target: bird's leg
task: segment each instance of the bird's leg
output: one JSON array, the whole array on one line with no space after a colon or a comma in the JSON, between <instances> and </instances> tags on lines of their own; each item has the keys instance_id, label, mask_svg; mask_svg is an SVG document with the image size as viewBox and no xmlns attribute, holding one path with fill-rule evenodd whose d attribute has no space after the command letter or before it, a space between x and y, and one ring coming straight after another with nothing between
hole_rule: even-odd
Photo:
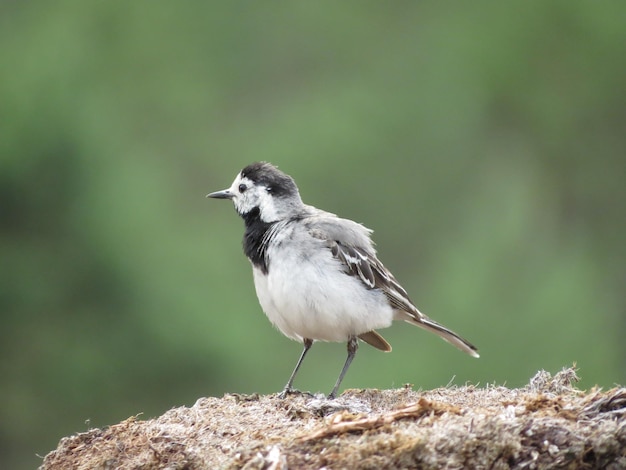
<instances>
[{"instance_id":1,"label":"bird's leg","mask_svg":"<svg viewBox=\"0 0 626 470\"><path fill-rule=\"evenodd\" d=\"M351 336L347 343L347 347L348 355L345 362L341 372L332 391L331 392L328 397L330 399L334 399L336 396L339 387L358 349L358 340L356 336Z\"/></svg>"},{"instance_id":2,"label":"bird's leg","mask_svg":"<svg viewBox=\"0 0 626 470\"><path fill-rule=\"evenodd\" d=\"M294 379L300 367L302 362L308 351L311 347L313 343L313 340L304 338L306 339L303 340L304 348L296 365L288 381L283 390L279 395L279 398L285 398L287 394L293 391L292 387Z\"/></svg>"}]
</instances>

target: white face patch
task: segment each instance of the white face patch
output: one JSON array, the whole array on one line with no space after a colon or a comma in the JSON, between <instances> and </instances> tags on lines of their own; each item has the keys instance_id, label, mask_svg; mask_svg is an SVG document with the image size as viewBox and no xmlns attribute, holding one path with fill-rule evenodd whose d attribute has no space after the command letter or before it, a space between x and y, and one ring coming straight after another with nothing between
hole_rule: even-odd
<instances>
[{"instance_id":1,"label":"white face patch","mask_svg":"<svg viewBox=\"0 0 626 470\"><path fill-rule=\"evenodd\" d=\"M244 215L258 207L260 211L261 220L265 222L273 222L279 220L273 197L264 185L258 184L247 178L242 176L240 172L235 179L229 190L233 195L233 202L238 213Z\"/></svg>"}]
</instances>

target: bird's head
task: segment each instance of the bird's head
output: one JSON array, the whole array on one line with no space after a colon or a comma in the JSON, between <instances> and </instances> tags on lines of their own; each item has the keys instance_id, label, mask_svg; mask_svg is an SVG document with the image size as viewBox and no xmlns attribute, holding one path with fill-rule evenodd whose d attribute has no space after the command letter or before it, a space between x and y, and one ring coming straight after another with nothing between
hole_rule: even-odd
<instances>
[{"instance_id":1,"label":"bird's head","mask_svg":"<svg viewBox=\"0 0 626 470\"><path fill-rule=\"evenodd\" d=\"M279 221L295 216L304 207L297 187L293 179L269 163L259 162L247 166L237 175L230 188L208 194L207 197L219 199L231 199L237 212L245 219L249 215L257 212L261 220L268 223Z\"/></svg>"}]
</instances>

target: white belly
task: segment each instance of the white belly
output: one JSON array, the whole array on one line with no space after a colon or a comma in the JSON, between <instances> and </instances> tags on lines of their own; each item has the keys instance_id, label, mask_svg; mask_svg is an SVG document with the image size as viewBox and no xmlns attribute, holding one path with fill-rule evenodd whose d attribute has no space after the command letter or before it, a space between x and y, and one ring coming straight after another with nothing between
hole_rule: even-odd
<instances>
[{"instance_id":1,"label":"white belly","mask_svg":"<svg viewBox=\"0 0 626 470\"><path fill-rule=\"evenodd\" d=\"M282 263L272 263L266 276L260 269L253 267L255 287L261 306L271 322L287 337L300 341L305 338L322 341L343 342L353 336L373 330L390 326L393 319L393 311L382 292L366 289L359 279L339 271L339 261L332 257L329 250L312 257L281 256Z\"/></svg>"}]
</instances>

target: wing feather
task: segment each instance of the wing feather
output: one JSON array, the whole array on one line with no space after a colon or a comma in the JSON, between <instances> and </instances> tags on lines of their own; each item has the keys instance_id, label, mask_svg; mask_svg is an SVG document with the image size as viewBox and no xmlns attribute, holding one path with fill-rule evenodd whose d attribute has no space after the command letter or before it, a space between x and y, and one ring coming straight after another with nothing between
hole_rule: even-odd
<instances>
[{"instance_id":1,"label":"wing feather","mask_svg":"<svg viewBox=\"0 0 626 470\"><path fill-rule=\"evenodd\" d=\"M394 277L376 257L374 253L368 252L361 248L353 246L346 245L334 240L334 245L331 249L332 253L336 257L343 263L348 273L357 277L370 289L381 289L393 307L407 312L414 316L419 316L420 314L409 298L407 293Z\"/></svg>"},{"instance_id":2,"label":"wing feather","mask_svg":"<svg viewBox=\"0 0 626 470\"><path fill-rule=\"evenodd\" d=\"M434 333L438 335L461 350L477 358L478 354L476 347L455 333L436 322L420 312L413 304L405 290L377 258L376 253L369 235L372 231L352 221L338 218L332 214L319 211L308 226L308 230L311 236L325 241L333 256L340 261L346 274L357 277L369 289L380 289L384 294L393 308L406 313L404 320ZM380 349L385 350L388 345L384 339L373 330L360 336L363 340Z\"/></svg>"},{"instance_id":3,"label":"wing feather","mask_svg":"<svg viewBox=\"0 0 626 470\"><path fill-rule=\"evenodd\" d=\"M316 238L326 241L334 257L338 259L342 264L346 273L358 277L368 289L381 289L393 308L407 312L412 317L420 318L421 314L413 304L405 290L377 258L373 243L370 238L371 231L358 223L345 219L338 218L332 214L325 213L311 219L309 227L309 233Z\"/></svg>"}]
</instances>

